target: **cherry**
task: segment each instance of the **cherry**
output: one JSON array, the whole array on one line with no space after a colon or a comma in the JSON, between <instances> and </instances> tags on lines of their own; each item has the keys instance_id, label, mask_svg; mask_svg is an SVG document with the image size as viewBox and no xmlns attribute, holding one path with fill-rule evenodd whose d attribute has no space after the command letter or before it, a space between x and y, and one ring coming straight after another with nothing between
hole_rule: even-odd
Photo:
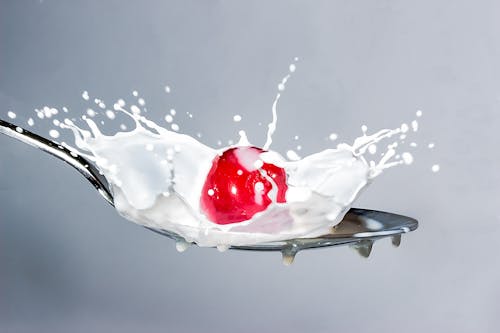
<instances>
[{"instance_id":1,"label":"cherry","mask_svg":"<svg viewBox=\"0 0 500 333\"><path fill-rule=\"evenodd\" d=\"M265 151L256 147L237 147L228 149L214 159L201 193L200 204L202 210L209 220L217 224L223 225L245 221L250 219L257 213L265 210L272 202L268 195L273 187L272 181L277 189L276 201L284 204L287 187L285 170L273 164L265 163L258 157Z\"/></svg>"}]
</instances>

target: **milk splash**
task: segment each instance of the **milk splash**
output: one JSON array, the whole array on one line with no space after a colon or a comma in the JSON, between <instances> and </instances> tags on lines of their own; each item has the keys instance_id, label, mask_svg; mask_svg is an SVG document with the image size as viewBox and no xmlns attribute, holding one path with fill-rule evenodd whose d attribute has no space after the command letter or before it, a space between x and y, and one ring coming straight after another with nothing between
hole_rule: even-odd
<instances>
[{"instance_id":1,"label":"milk splash","mask_svg":"<svg viewBox=\"0 0 500 333\"><path fill-rule=\"evenodd\" d=\"M269 149L278 120L277 105L289 79L296 68L296 61L289 66L289 72L278 85L278 92L272 106L272 120L268 127L267 138L258 168L264 163L271 163L281 167L286 171L288 188L285 203L276 203L276 185L268 194L273 202L265 211L258 213L247 221L226 225L219 225L208 220L200 209L200 198L203 185L214 158L232 146L251 146L245 131L240 131L240 140L236 145L215 149L207 146L190 136L178 132L181 128L173 121L177 111L173 109L164 117L170 131L143 116L145 101L134 91L138 105L127 106L125 100L119 100L109 109L101 99L93 100L99 110L88 109L86 115L82 116L88 128L80 128L72 119L52 120L56 128L72 130L74 137L74 147L63 144L93 162L108 180L116 208L120 215L140 225L176 233L188 243L193 242L200 246L216 246L222 250L232 245L239 246L304 237L315 237L330 232L332 227L339 223L360 193L371 181L385 170L398 165L412 163L414 157L407 151L398 152L407 136L418 129L417 119L394 129L385 129L369 134L367 126L362 126L362 135L351 144L342 143L333 149L329 149L301 158L292 150L287 153L288 159ZM118 112L133 120L134 128L127 132L124 124L119 125L122 130L113 135L103 135L93 118L98 113L103 113L109 120L115 120ZM45 107L36 111L39 118L50 118L58 114L58 109ZM50 137L59 138L59 131L55 129L50 131ZM83 100L91 100L90 95L86 90L82 95ZM241 120L241 116L237 115L232 119L237 122ZM330 134L330 140L336 140L338 135ZM31 117L28 122L31 127L34 121ZM382 140L390 142L382 147ZM180 242L179 250L186 249ZM421 117L421 111L417 111L417 117ZM383 152L376 158L377 151ZM63 107L64 114L69 111Z\"/></svg>"}]
</instances>

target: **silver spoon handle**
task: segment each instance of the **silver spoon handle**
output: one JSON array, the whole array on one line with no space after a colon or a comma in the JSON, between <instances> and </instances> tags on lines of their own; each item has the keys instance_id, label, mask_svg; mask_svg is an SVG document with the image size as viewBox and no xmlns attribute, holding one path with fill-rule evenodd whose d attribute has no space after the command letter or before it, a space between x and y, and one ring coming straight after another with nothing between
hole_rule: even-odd
<instances>
[{"instance_id":1,"label":"silver spoon handle","mask_svg":"<svg viewBox=\"0 0 500 333\"><path fill-rule=\"evenodd\" d=\"M79 155L74 156L70 150L59 144L31 132L25 129L8 122L0 119L0 133L1 133L41 150L67 163L77 170L81 174L93 185L105 200L113 206L113 197L108 187L107 182L92 163Z\"/></svg>"}]
</instances>

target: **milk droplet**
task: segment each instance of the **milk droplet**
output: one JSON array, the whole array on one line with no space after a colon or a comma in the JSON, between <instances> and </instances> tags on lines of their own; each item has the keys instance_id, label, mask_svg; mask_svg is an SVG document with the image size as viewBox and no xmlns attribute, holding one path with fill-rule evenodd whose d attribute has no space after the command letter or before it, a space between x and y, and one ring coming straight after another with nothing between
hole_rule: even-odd
<instances>
[{"instance_id":1,"label":"milk droplet","mask_svg":"<svg viewBox=\"0 0 500 333\"><path fill-rule=\"evenodd\" d=\"M419 131L418 130L418 122L415 120L414 119L411 123L412 129L415 132Z\"/></svg>"},{"instance_id":2,"label":"milk droplet","mask_svg":"<svg viewBox=\"0 0 500 333\"><path fill-rule=\"evenodd\" d=\"M133 96L136 97L138 96L138 91L134 90L132 93Z\"/></svg>"},{"instance_id":3,"label":"milk droplet","mask_svg":"<svg viewBox=\"0 0 500 333\"><path fill-rule=\"evenodd\" d=\"M233 121L236 122L240 122L242 119L243 118L239 115L234 115L233 117Z\"/></svg>"},{"instance_id":4,"label":"milk droplet","mask_svg":"<svg viewBox=\"0 0 500 333\"><path fill-rule=\"evenodd\" d=\"M178 125L174 123L174 124L171 125L171 129L174 131L179 131L179 129L180 129Z\"/></svg>"},{"instance_id":5,"label":"milk droplet","mask_svg":"<svg viewBox=\"0 0 500 333\"><path fill-rule=\"evenodd\" d=\"M294 140L298 140L299 138L298 134L297 136L296 134L294 137Z\"/></svg>"},{"instance_id":6,"label":"milk droplet","mask_svg":"<svg viewBox=\"0 0 500 333\"><path fill-rule=\"evenodd\" d=\"M14 119L16 118L16 114L14 112L10 111L9 110L7 114L9 118Z\"/></svg>"},{"instance_id":7,"label":"milk droplet","mask_svg":"<svg viewBox=\"0 0 500 333\"><path fill-rule=\"evenodd\" d=\"M58 131L54 129L53 129L49 131L49 135L53 138L57 139L60 135Z\"/></svg>"},{"instance_id":8,"label":"milk droplet","mask_svg":"<svg viewBox=\"0 0 500 333\"><path fill-rule=\"evenodd\" d=\"M170 114L173 116L177 115L176 114L176 110L174 109L170 109Z\"/></svg>"},{"instance_id":9,"label":"milk droplet","mask_svg":"<svg viewBox=\"0 0 500 333\"><path fill-rule=\"evenodd\" d=\"M331 133L329 136L329 140L334 141L338 138L338 135L335 133Z\"/></svg>"},{"instance_id":10,"label":"milk droplet","mask_svg":"<svg viewBox=\"0 0 500 333\"><path fill-rule=\"evenodd\" d=\"M25 132L24 131L21 127L16 127L16 132L21 133Z\"/></svg>"},{"instance_id":11,"label":"milk droplet","mask_svg":"<svg viewBox=\"0 0 500 333\"><path fill-rule=\"evenodd\" d=\"M66 107L62 107L63 112L67 113L68 112L68 108Z\"/></svg>"},{"instance_id":12,"label":"milk droplet","mask_svg":"<svg viewBox=\"0 0 500 333\"><path fill-rule=\"evenodd\" d=\"M166 93L170 93L171 91L171 89L168 85L164 87L164 89Z\"/></svg>"},{"instance_id":13,"label":"milk droplet","mask_svg":"<svg viewBox=\"0 0 500 333\"><path fill-rule=\"evenodd\" d=\"M213 189L209 189L207 192L207 193L209 196L213 196L215 193Z\"/></svg>"},{"instance_id":14,"label":"milk droplet","mask_svg":"<svg viewBox=\"0 0 500 333\"><path fill-rule=\"evenodd\" d=\"M296 68L296 65L294 64L290 64L289 69L289 70L291 73L295 72Z\"/></svg>"},{"instance_id":15,"label":"milk droplet","mask_svg":"<svg viewBox=\"0 0 500 333\"><path fill-rule=\"evenodd\" d=\"M81 97L85 100L89 100L89 95L87 91L83 91L81 96L83 96Z\"/></svg>"},{"instance_id":16,"label":"milk droplet","mask_svg":"<svg viewBox=\"0 0 500 333\"><path fill-rule=\"evenodd\" d=\"M299 155L294 151L292 150L288 150L286 154L289 160L293 161L297 161L301 159Z\"/></svg>"},{"instance_id":17,"label":"milk droplet","mask_svg":"<svg viewBox=\"0 0 500 333\"><path fill-rule=\"evenodd\" d=\"M92 117L96 116L96 112L95 111L91 109L87 109L86 113L87 113L88 116Z\"/></svg>"},{"instance_id":18,"label":"milk droplet","mask_svg":"<svg viewBox=\"0 0 500 333\"><path fill-rule=\"evenodd\" d=\"M408 132L409 128L407 124L405 123L404 122L401 126L401 132L404 133Z\"/></svg>"},{"instance_id":19,"label":"milk droplet","mask_svg":"<svg viewBox=\"0 0 500 333\"><path fill-rule=\"evenodd\" d=\"M428 146L429 149L431 149L435 147L435 144L433 143L429 143Z\"/></svg>"},{"instance_id":20,"label":"milk droplet","mask_svg":"<svg viewBox=\"0 0 500 333\"><path fill-rule=\"evenodd\" d=\"M135 105L133 105L130 107L130 111L131 110L133 114L138 115L142 112L141 111L139 107Z\"/></svg>"},{"instance_id":21,"label":"milk droplet","mask_svg":"<svg viewBox=\"0 0 500 333\"><path fill-rule=\"evenodd\" d=\"M377 149L376 145L373 144L369 146L368 149L369 153L371 154L375 154L377 150Z\"/></svg>"},{"instance_id":22,"label":"milk droplet","mask_svg":"<svg viewBox=\"0 0 500 333\"><path fill-rule=\"evenodd\" d=\"M417 144L415 142L411 142L410 145L412 147L417 147Z\"/></svg>"},{"instance_id":23,"label":"milk droplet","mask_svg":"<svg viewBox=\"0 0 500 333\"><path fill-rule=\"evenodd\" d=\"M143 98L139 98L138 100L138 104L142 106L146 105L145 104L145 100Z\"/></svg>"},{"instance_id":24,"label":"milk droplet","mask_svg":"<svg viewBox=\"0 0 500 333\"><path fill-rule=\"evenodd\" d=\"M440 165L436 164L431 167L432 172L433 172L435 173L440 171Z\"/></svg>"},{"instance_id":25,"label":"milk droplet","mask_svg":"<svg viewBox=\"0 0 500 333\"><path fill-rule=\"evenodd\" d=\"M110 119L115 119L115 113L112 111L111 110L107 110L106 112L106 116Z\"/></svg>"},{"instance_id":26,"label":"milk droplet","mask_svg":"<svg viewBox=\"0 0 500 333\"><path fill-rule=\"evenodd\" d=\"M168 113L165 117L165 120L167 123L171 123L173 121L173 117L169 114Z\"/></svg>"},{"instance_id":27,"label":"milk droplet","mask_svg":"<svg viewBox=\"0 0 500 333\"><path fill-rule=\"evenodd\" d=\"M281 84L278 84L278 90L280 91L284 91L285 89L285 85L283 83L279 83Z\"/></svg>"},{"instance_id":28,"label":"milk droplet","mask_svg":"<svg viewBox=\"0 0 500 333\"><path fill-rule=\"evenodd\" d=\"M124 131L127 130L127 126L124 124L120 124L120 129Z\"/></svg>"},{"instance_id":29,"label":"milk droplet","mask_svg":"<svg viewBox=\"0 0 500 333\"><path fill-rule=\"evenodd\" d=\"M401 156L403 160L403 162L407 165L408 165L412 164L413 160L414 160L412 155L410 153L406 152L404 152Z\"/></svg>"},{"instance_id":30,"label":"milk droplet","mask_svg":"<svg viewBox=\"0 0 500 333\"><path fill-rule=\"evenodd\" d=\"M27 122L27 123L29 126L33 126L34 124L34 120L31 118L29 118Z\"/></svg>"},{"instance_id":31,"label":"milk droplet","mask_svg":"<svg viewBox=\"0 0 500 333\"><path fill-rule=\"evenodd\" d=\"M423 111L420 110L416 111L416 115L417 117L421 117L422 116L422 112Z\"/></svg>"},{"instance_id":32,"label":"milk droplet","mask_svg":"<svg viewBox=\"0 0 500 333\"><path fill-rule=\"evenodd\" d=\"M368 128L366 125L362 125L361 128L362 131L364 135L366 135Z\"/></svg>"},{"instance_id":33,"label":"milk droplet","mask_svg":"<svg viewBox=\"0 0 500 333\"><path fill-rule=\"evenodd\" d=\"M59 126L60 125L60 121L56 119L55 120L54 118L53 123L55 126Z\"/></svg>"}]
</instances>

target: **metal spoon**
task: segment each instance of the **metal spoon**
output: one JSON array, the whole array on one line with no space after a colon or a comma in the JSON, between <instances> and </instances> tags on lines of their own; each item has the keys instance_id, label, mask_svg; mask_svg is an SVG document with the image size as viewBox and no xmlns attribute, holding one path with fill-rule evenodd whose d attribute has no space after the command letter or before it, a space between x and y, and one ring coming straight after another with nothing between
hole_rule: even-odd
<instances>
[{"instance_id":1,"label":"metal spoon","mask_svg":"<svg viewBox=\"0 0 500 333\"><path fill-rule=\"evenodd\" d=\"M417 220L405 216L379 211L353 208L349 211L341 222L331 229L330 233L314 238L299 238L282 241L246 246L231 246L229 249L261 251L282 251L284 264L290 264L295 256L300 250L341 245L349 245L364 257L368 257L371 252L373 242L381 238L391 237L393 245L399 246L401 239L401 234L415 230L418 226ZM22 128L0 119L0 132L22 142L40 149L64 161L73 167L85 177L97 190L102 197L113 206L113 196L105 177L101 175L93 163L80 156L73 153L65 147ZM147 228L153 231L170 238L176 241L180 250L188 245L181 236L166 230Z\"/></svg>"}]
</instances>

